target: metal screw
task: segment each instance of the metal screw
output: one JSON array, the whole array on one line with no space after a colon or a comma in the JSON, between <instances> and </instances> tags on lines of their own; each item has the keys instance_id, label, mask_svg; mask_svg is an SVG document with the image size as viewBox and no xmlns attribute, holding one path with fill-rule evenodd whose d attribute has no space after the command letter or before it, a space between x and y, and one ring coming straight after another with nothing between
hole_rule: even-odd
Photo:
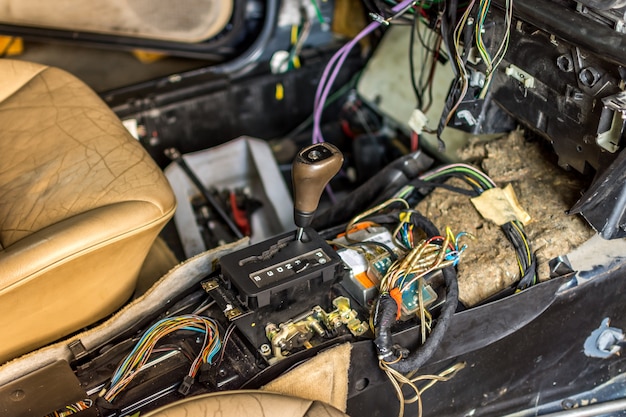
<instances>
[{"instance_id":1,"label":"metal screw","mask_svg":"<svg viewBox=\"0 0 626 417\"><path fill-rule=\"evenodd\" d=\"M569 399L564 399L561 403L561 407L566 410L574 408L576 406L576 402L572 399L571 399L567 398Z\"/></svg>"}]
</instances>

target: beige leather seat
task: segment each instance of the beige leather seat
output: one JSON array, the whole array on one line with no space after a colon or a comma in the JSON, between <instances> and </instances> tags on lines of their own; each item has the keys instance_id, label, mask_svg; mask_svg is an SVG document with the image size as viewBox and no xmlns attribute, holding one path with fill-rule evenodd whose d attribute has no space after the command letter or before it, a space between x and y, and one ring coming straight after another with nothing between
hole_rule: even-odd
<instances>
[{"instance_id":1,"label":"beige leather seat","mask_svg":"<svg viewBox=\"0 0 626 417\"><path fill-rule=\"evenodd\" d=\"M343 412L325 403L287 396L270 392L250 390L246 391L233 391L218 393L213 393L185 399L165 406L141 416L148 417L212 417L216 416L227 417L348 417Z\"/></svg>"},{"instance_id":2,"label":"beige leather seat","mask_svg":"<svg viewBox=\"0 0 626 417\"><path fill-rule=\"evenodd\" d=\"M0 59L0 335L0 363L71 333L104 317L120 307L132 295L138 272L153 241L175 210L175 199L166 179L138 142L130 136L114 113L88 87L71 75L60 70L30 63Z\"/></svg>"}]
</instances>

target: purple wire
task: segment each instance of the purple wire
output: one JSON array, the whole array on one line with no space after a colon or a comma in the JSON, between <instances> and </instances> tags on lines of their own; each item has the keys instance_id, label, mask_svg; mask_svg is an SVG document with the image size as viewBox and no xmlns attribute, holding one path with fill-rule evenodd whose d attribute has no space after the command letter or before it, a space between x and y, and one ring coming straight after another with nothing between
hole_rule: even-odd
<instances>
[{"instance_id":1,"label":"purple wire","mask_svg":"<svg viewBox=\"0 0 626 417\"><path fill-rule=\"evenodd\" d=\"M382 24L376 21L371 23L354 38L337 51L329 61L325 68L317 88L314 103L314 116L313 135L312 139L313 143L323 142L324 140L321 130L321 120L325 102L342 66L353 47L363 38L371 33ZM392 8L392 13L397 13L410 6L416 0L405 0Z\"/></svg>"},{"instance_id":2,"label":"purple wire","mask_svg":"<svg viewBox=\"0 0 626 417\"><path fill-rule=\"evenodd\" d=\"M321 137L320 123L321 119L320 103L323 110L325 98L321 104L323 92L326 82L331 70L339 58L348 51L349 43L346 43L343 47L338 50L331 58L325 68L317 88L314 103L314 113L313 136L313 143L323 142L323 137L321 140L317 140L318 136Z\"/></svg>"},{"instance_id":3,"label":"purple wire","mask_svg":"<svg viewBox=\"0 0 626 417\"><path fill-rule=\"evenodd\" d=\"M343 64L354 46L364 37L368 35L381 25L377 22L372 22L354 38L340 49L330 60L325 69L317 89L317 93L321 93L317 98L318 94L316 96L314 116L313 143L318 143L324 141L321 131L321 119L325 103L334 82ZM336 61L332 73L328 76L332 66Z\"/></svg>"},{"instance_id":4,"label":"purple wire","mask_svg":"<svg viewBox=\"0 0 626 417\"><path fill-rule=\"evenodd\" d=\"M314 103L314 107L317 108L320 100L325 82L333 66L341 54L345 53L347 46L348 48L349 43L346 43L333 55L327 64L321 77L317 87L316 92Z\"/></svg>"}]
</instances>

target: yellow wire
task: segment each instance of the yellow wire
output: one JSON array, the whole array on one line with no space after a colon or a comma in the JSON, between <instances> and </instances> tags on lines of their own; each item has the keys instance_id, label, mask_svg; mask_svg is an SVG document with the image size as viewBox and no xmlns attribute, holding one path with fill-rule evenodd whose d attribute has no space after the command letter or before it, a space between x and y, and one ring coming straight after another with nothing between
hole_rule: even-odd
<instances>
[{"instance_id":1,"label":"yellow wire","mask_svg":"<svg viewBox=\"0 0 626 417\"><path fill-rule=\"evenodd\" d=\"M410 207L406 200L399 198L392 198L356 216L347 224L346 229L346 240L350 241L349 240L348 235L348 231L357 223L361 220L379 211L380 211L394 203L398 202L403 204L407 210Z\"/></svg>"},{"instance_id":2,"label":"yellow wire","mask_svg":"<svg viewBox=\"0 0 626 417\"><path fill-rule=\"evenodd\" d=\"M291 41L290 39L291 45L293 45L297 43L298 33L298 26L296 25L292 25L291 36Z\"/></svg>"},{"instance_id":3,"label":"yellow wire","mask_svg":"<svg viewBox=\"0 0 626 417\"><path fill-rule=\"evenodd\" d=\"M518 231L521 237L525 247L527 256L527 259L529 263L529 265L532 261L531 253L529 245L524 233L521 229L516 223L517 222L512 222L513 227Z\"/></svg>"},{"instance_id":4,"label":"yellow wire","mask_svg":"<svg viewBox=\"0 0 626 417\"><path fill-rule=\"evenodd\" d=\"M484 188L478 181L471 177L467 176L466 175L465 180L468 182L480 188Z\"/></svg>"},{"instance_id":5,"label":"yellow wire","mask_svg":"<svg viewBox=\"0 0 626 417\"><path fill-rule=\"evenodd\" d=\"M506 0L505 7L505 32L502 40L493 58L493 60L487 68L485 81L478 98L482 99L485 97L495 70L501 63L508 49L511 28L512 18L513 0Z\"/></svg>"},{"instance_id":6,"label":"yellow wire","mask_svg":"<svg viewBox=\"0 0 626 417\"><path fill-rule=\"evenodd\" d=\"M414 378L408 377L403 375L399 372L391 368L384 361L379 361L379 366L390 380L396 392L396 395L400 403L399 413L398 416L401 417L404 415L405 404L409 404L417 402L418 412L418 416L422 416L423 406L421 398L421 394L438 382L444 382L449 380L456 376L459 371L465 368L465 363L458 363L436 375L421 375ZM403 385L408 386L414 393L413 397L407 399L402 390ZM424 388L420 389L416 386L416 382L430 380Z\"/></svg>"},{"instance_id":7,"label":"yellow wire","mask_svg":"<svg viewBox=\"0 0 626 417\"><path fill-rule=\"evenodd\" d=\"M453 34L455 47L455 60L460 70L460 76L462 85L461 92L458 100L450 110L446 118L444 125L448 124L467 92L469 87L469 83L467 71L460 53L461 36L468 19L476 0L472 0L456 26Z\"/></svg>"},{"instance_id":8,"label":"yellow wire","mask_svg":"<svg viewBox=\"0 0 626 417\"><path fill-rule=\"evenodd\" d=\"M492 66L492 61L490 56L484 44L482 33L484 29L483 23L486 17L488 9L486 0L481 0L480 2L479 11L475 28L476 45L482 58L485 62L486 68L486 73L490 73Z\"/></svg>"}]
</instances>

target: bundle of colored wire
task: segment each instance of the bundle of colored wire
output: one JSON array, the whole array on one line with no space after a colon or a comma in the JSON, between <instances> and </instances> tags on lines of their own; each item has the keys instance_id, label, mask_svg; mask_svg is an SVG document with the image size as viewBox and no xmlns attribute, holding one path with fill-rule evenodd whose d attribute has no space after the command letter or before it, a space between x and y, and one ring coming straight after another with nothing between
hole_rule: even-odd
<instances>
[{"instance_id":1,"label":"bundle of colored wire","mask_svg":"<svg viewBox=\"0 0 626 417\"><path fill-rule=\"evenodd\" d=\"M456 266L467 246L466 244L459 248L459 239L464 236L471 236L464 232L454 236L448 227L446 230L446 237L438 236L433 237L423 240L411 249L402 261L398 261L396 265L392 265L381 283L381 291L390 291L394 288L398 288L402 292L406 291L419 279L434 271L450 266Z\"/></svg>"},{"instance_id":2,"label":"bundle of colored wire","mask_svg":"<svg viewBox=\"0 0 626 417\"><path fill-rule=\"evenodd\" d=\"M486 67L485 74L485 81L479 97L481 99L485 97L494 72L501 62L508 48L512 18L513 0L506 0L505 7L505 29L503 38L493 57L489 53L483 41L483 35L485 31L484 25L491 2L491 0L480 0L477 16L475 28L476 45L480 55L484 62Z\"/></svg>"},{"instance_id":3,"label":"bundle of colored wire","mask_svg":"<svg viewBox=\"0 0 626 417\"><path fill-rule=\"evenodd\" d=\"M310 21L306 20L301 27L296 25L292 26L291 37L291 44L292 46L286 62L288 67L288 69L299 68L300 64L299 55L304 45L310 34L312 25Z\"/></svg>"},{"instance_id":4,"label":"bundle of colored wire","mask_svg":"<svg viewBox=\"0 0 626 417\"><path fill-rule=\"evenodd\" d=\"M86 410L92 407L93 403L92 399L85 399L72 404L68 405L63 408L45 416L46 417L66 417L71 415L76 414L84 410Z\"/></svg>"},{"instance_id":5,"label":"bundle of colored wire","mask_svg":"<svg viewBox=\"0 0 626 417\"><path fill-rule=\"evenodd\" d=\"M440 56L445 56L445 52L441 50L442 38L439 32L441 16L440 12L434 17L426 12L435 3L422 0L418 4L417 10L410 9L410 13L414 14L412 25L409 38L409 65L411 84L416 97L416 108L425 113L429 110L433 100L433 82L438 60ZM418 79L415 75L416 71L414 59L414 54L415 38L419 39L423 50L421 71ZM424 23L424 34L421 33L419 22ZM411 138L416 140L416 135ZM431 21L430 25L427 18Z\"/></svg>"},{"instance_id":6,"label":"bundle of colored wire","mask_svg":"<svg viewBox=\"0 0 626 417\"><path fill-rule=\"evenodd\" d=\"M485 22L489 8L491 4L491 0L479 0L477 15L475 21L474 35L477 49L486 67L485 81L481 90L477 98L484 99L487 93L491 80L496 69L500 64L504 57L508 48L512 21L513 0L506 0L505 9L505 29L503 38L492 58L483 42L483 34L485 31ZM453 33L453 49L456 65L459 73L460 93L455 103L451 107L446 116L445 121L441 126L447 126L454 114L465 97L469 88L469 76L462 53L462 36L468 23L470 15L477 0L471 0L456 26ZM466 53L469 51L470 45L464 45Z\"/></svg>"},{"instance_id":7,"label":"bundle of colored wire","mask_svg":"<svg viewBox=\"0 0 626 417\"><path fill-rule=\"evenodd\" d=\"M315 143L323 142L324 140L321 129L321 122L324 105L334 83L343 64L354 47L360 40L367 36L380 27L382 23L379 21L372 22L355 37L336 52L330 60L325 68L317 88L314 103L314 120L312 141ZM415 0L404 0L392 8L394 16L386 21L387 23L393 19L400 16L414 6L418 2Z\"/></svg>"},{"instance_id":8,"label":"bundle of colored wire","mask_svg":"<svg viewBox=\"0 0 626 417\"><path fill-rule=\"evenodd\" d=\"M454 46L453 51L456 64L459 71L459 81L461 85L459 97L455 103L448 112L443 126L448 125L458 107L467 93L469 86L469 75L461 51L462 51L461 44L461 38L476 0L471 0L465 11L459 20L454 30L453 35Z\"/></svg>"},{"instance_id":9,"label":"bundle of colored wire","mask_svg":"<svg viewBox=\"0 0 626 417\"><path fill-rule=\"evenodd\" d=\"M133 379L147 362L159 341L164 337L176 331L186 330L203 334L204 338L201 350L191 365L187 377L194 379L203 363L213 363L213 359L220 350L221 344L217 323L209 318L196 315L183 315L163 319L157 322L146 331L129 354L116 369L112 378L108 389L101 394L105 400L112 402L116 397Z\"/></svg>"},{"instance_id":10,"label":"bundle of colored wire","mask_svg":"<svg viewBox=\"0 0 626 417\"><path fill-rule=\"evenodd\" d=\"M537 283L536 268L536 259L534 253L532 252L530 244L521 222L516 220L504 224L501 226L504 233L515 249L520 273L520 278L517 285L517 289L521 290ZM441 184L451 178L459 178L472 187L472 195L479 195L486 190L496 187L495 183L485 174L479 170L467 164L452 164L443 166L430 172L423 174L419 179L423 181L431 182L435 184Z\"/></svg>"},{"instance_id":11,"label":"bundle of colored wire","mask_svg":"<svg viewBox=\"0 0 626 417\"><path fill-rule=\"evenodd\" d=\"M408 291L417 294L419 317L422 324L421 329L422 342L426 341L426 331L429 324L430 315L426 310L423 296L424 280L427 275L444 268L457 265L467 245L459 246L459 239L464 236L472 236L465 233L461 233L455 237L450 228L446 228L446 236L435 236L422 240L409 251L403 259L393 263L381 281L380 288L381 294L388 293L395 300L397 305L401 306L403 302L403 293ZM403 228L413 228L404 222Z\"/></svg>"}]
</instances>

